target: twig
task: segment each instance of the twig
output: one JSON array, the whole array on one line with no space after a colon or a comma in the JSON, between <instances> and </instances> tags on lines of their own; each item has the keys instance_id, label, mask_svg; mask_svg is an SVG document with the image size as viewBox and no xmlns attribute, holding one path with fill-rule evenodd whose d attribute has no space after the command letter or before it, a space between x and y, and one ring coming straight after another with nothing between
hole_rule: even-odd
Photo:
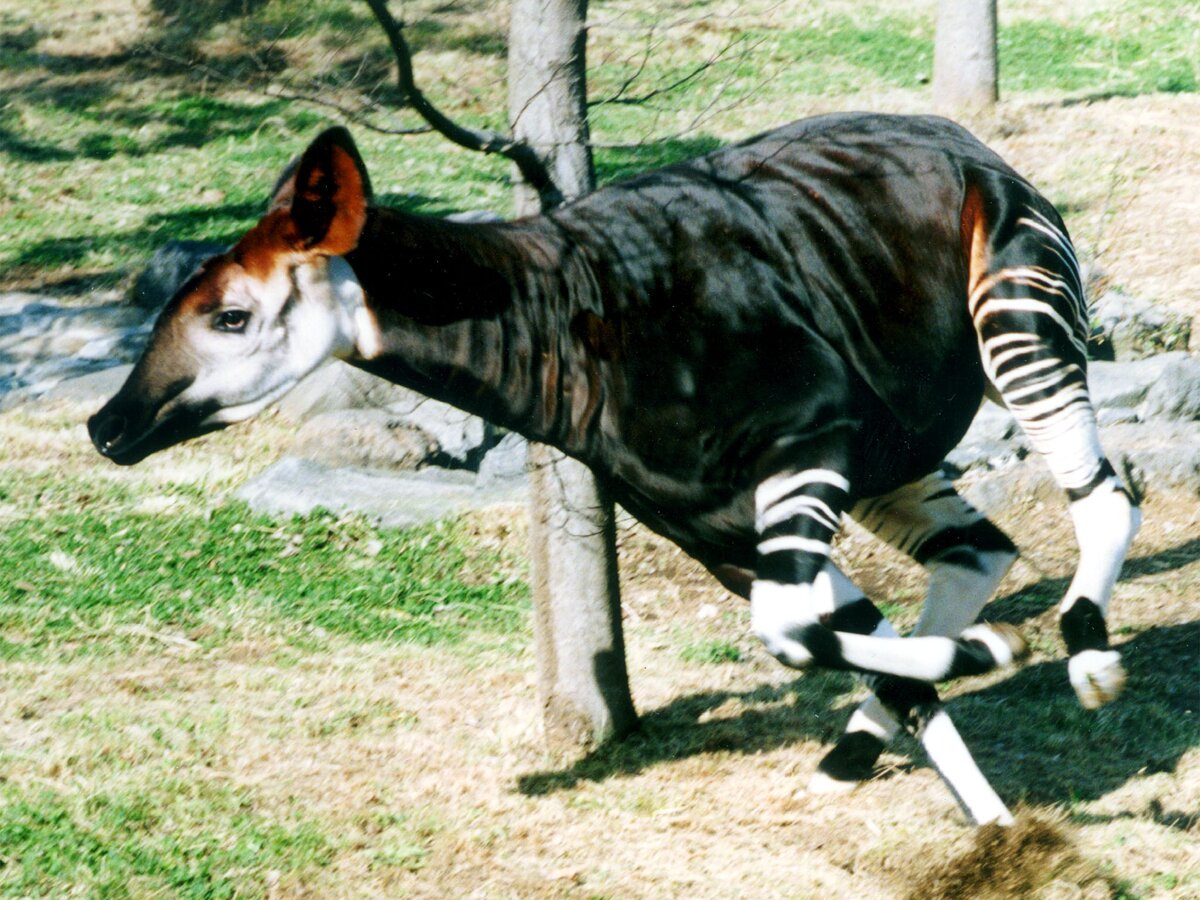
<instances>
[{"instance_id":1,"label":"twig","mask_svg":"<svg viewBox=\"0 0 1200 900\"><path fill-rule=\"evenodd\" d=\"M493 131L468 128L453 121L438 110L415 84L410 51L403 35L403 25L395 20L387 9L385 0L365 0L385 32L397 63L398 73L398 85L402 99L436 131L454 143L467 149L504 156L516 165L524 181L537 191L543 210L562 204L563 196L551 178L545 165L533 148L509 135Z\"/></svg>"},{"instance_id":2,"label":"twig","mask_svg":"<svg viewBox=\"0 0 1200 900\"><path fill-rule=\"evenodd\" d=\"M723 105L719 102L727 92L733 80L732 75L718 85L711 100L705 104L685 127L670 134L656 137L645 136L641 140L629 142L592 142L591 147L599 149L634 149L671 142L695 133L703 122L736 106L741 100L735 99ZM762 39L748 46L745 52L750 52L762 43Z\"/></svg>"},{"instance_id":3,"label":"twig","mask_svg":"<svg viewBox=\"0 0 1200 900\"><path fill-rule=\"evenodd\" d=\"M740 35L721 48L716 54L697 66L692 71L671 83L651 90L643 94L632 97L624 96L625 92L640 75L646 64L646 57L643 58L636 71L624 82L613 96L597 100L589 101L589 106L596 106L608 104L633 105L642 105L659 96L673 92L693 80L719 63L724 56L746 39ZM647 47L647 58L651 48Z\"/></svg>"},{"instance_id":4,"label":"twig","mask_svg":"<svg viewBox=\"0 0 1200 900\"><path fill-rule=\"evenodd\" d=\"M405 127L387 127L376 124L368 119L359 111L354 110L334 101L315 95L282 88L275 85L268 85L257 89L264 95L280 99L302 102L334 110L351 123L377 133L398 136L430 133L433 129L428 125ZM181 57L151 46L142 51L148 55L200 74L224 84L230 85L239 83L235 78L196 60ZM365 105L380 110L380 105L371 98L366 98Z\"/></svg>"}]
</instances>

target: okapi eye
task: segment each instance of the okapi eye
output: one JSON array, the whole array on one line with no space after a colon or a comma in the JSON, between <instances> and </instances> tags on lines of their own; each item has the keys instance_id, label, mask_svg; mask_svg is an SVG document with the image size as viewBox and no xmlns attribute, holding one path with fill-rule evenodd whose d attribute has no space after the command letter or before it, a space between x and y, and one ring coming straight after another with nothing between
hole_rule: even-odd
<instances>
[{"instance_id":1,"label":"okapi eye","mask_svg":"<svg viewBox=\"0 0 1200 900\"><path fill-rule=\"evenodd\" d=\"M220 311L214 318L213 326L216 330L235 333L244 331L251 316L246 310L230 309Z\"/></svg>"}]
</instances>

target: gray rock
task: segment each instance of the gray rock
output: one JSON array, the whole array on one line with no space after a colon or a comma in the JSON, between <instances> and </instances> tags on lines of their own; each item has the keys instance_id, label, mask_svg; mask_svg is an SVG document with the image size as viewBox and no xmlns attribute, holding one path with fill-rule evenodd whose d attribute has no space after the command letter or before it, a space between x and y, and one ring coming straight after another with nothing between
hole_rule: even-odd
<instances>
[{"instance_id":1,"label":"gray rock","mask_svg":"<svg viewBox=\"0 0 1200 900\"><path fill-rule=\"evenodd\" d=\"M997 471L973 473L956 485L960 493L973 507L990 518L1014 506L1027 503L1033 499L1040 499L1051 505L1060 504L1065 515L1067 504L1066 495L1059 489L1043 460L1031 456L1020 463ZM1021 535L1012 535L1017 544L1021 543Z\"/></svg>"},{"instance_id":2,"label":"gray rock","mask_svg":"<svg viewBox=\"0 0 1200 900\"><path fill-rule=\"evenodd\" d=\"M313 415L334 410L376 408L386 410L404 424L418 428L434 438L443 457L441 464L476 469L483 454L495 441L491 431L481 419L441 402L431 399L340 362L333 362L309 375L279 402L280 414L289 421L300 422Z\"/></svg>"},{"instance_id":3,"label":"gray rock","mask_svg":"<svg viewBox=\"0 0 1200 900\"><path fill-rule=\"evenodd\" d=\"M174 294L206 259L224 252L227 248L224 244L206 241L189 241L173 240L166 243L155 252L145 269L137 276L129 296L130 302L139 308L157 312Z\"/></svg>"},{"instance_id":4,"label":"gray rock","mask_svg":"<svg viewBox=\"0 0 1200 900\"><path fill-rule=\"evenodd\" d=\"M437 443L428 435L417 428L406 424L386 410L370 409L351 409L326 412L310 418L299 430L290 449L292 455L332 466L354 466L392 470L412 470L428 462L438 451Z\"/></svg>"},{"instance_id":5,"label":"gray rock","mask_svg":"<svg viewBox=\"0 0 1200 900\"><path fill-rule=\"evenodd\" d=\"M501 216L489 210L470 210L450 214L445 218L451 221L463 223L494 223L504 221Z\"/></svg>"},{"instance_id":6,"label":"gray rock","mask_svg":"<svg viewBox=\"0 0 1200 900\"><path fill-rule=\"evenodd\" d=\"M61 381L44 393L42 399L48 401L65 401L100 406L116 394L134 367L130 364L112 366Z\"/></svg>"},{"instance_id":7,"label":"gray rock","mask_svg":"<svg viewBox=\"0 0 1200 900\"><path fill-rule=\"evenodd\" d=\"M950 452L945 459L946 467L952 478L975 469L996 469L1005 467L1018 461L1028 453L1028 442L1012 414L1002 406L986 401L981 407L970 427L955 449Z\"/></svg>"},{"instance_id":8,"label":"gray rock","mask_svg":"<svg viewBox=\"0 0 1200 900\"><path fill-rule=\"evenodd\" d=\"M1200 421L1160 421L1120 425L1103 430L1101 439L1107 453L1117 470L1130 476L1139 489L1149 493L1166 488L1182 489L1200 494Z\"/></svg>"},{"instance_id":9,"label":"gray rock","mask_svg":"<svg viewBox=\"0 0 1200 900\"><path fill-rule=\"evenodd\" d=\"M279 403L279 414L290 422L302 422L316 414L345 409L384 408L394 401L415 396L412 392L371 374L339 361L333 361L314 371L293 388Z\"/></svg>"},{"instance_id":10,"label":"gray rock","mask_svg":"<svg viewBox=\"0 0 1200 900\"><path fill-rule=\"evenodd\" d=\"M1020 433L1020 429L1011 413L1005 408L989 401L982 405L967 432L960 443L967 444L979 444L1010 439Z\"/></svg>"},{"instance_id":11,"label":"gray rock","mask_svg":"<svg viewBox=\"0 0 1200 900\"><path fill-rule=\"evenodd\" d=\"M1141 493L1150 494L1161 491L1178 490L1200 495L1200 422L1160 422L1117 425L1103 429L1101 439L1107 456L1125 481ZM1039 496L1050 502L1057 502L1063 494L1054 481L1044 461L1034 453L1023 462L998 472L977 472L969 474L958 486L965 498L986 515L992 515L1011 505L1019 497Z\"/></svg>"},{"instance_id":12,"label":"gray rock","mask_svg":"<svg viewBox=\"0 0 1200 900\"><path fill-rule=\"evenodd\" d=\"M45 298L37 293L21 291L0 293L0 318L0 334L6 333L6 329L9 322L9 317L20 315L28 308L39 303Z\"/></svg>"},{"instance_id":13,"label":"gray rock","mask_svg":"<svg viewBox=\"0 0 1200 900\"><path fill-rule=\"evenodd\" d=\"M522 490L510 486L483 491L475 488L471 473L424 470L420 473L390 473L350 467L331 467L307 460L286 457L241 487L235 495L256 510L276 515L305 514L321 507L337 514L357 513L379 524L392 527L407 527L452 517L499 503L525 500Z\"/></svg>"},{"instance_id":14,"label":"gray rock","mask_svg":"<svg viewBox=\"0 0 1200 900\"><path fill-rule=\"evenodd\" d=\"M393 400L386 408L407 424L418 428L432 436L437 441L442 457L440 464L477 470L481 458L495 441L494 432L482 419L444 403L424 397L414 392L408 392L408 396Z\"/></svg>"},{"instance_id":15,"label":"gray rock","mask_svg":"<svg viewBox=\"0 0 1200 900\"><path fill-rule=\"evenodd\" d=\"M1099 409L1096 414L1097 422L1100 427L1123 424L1134 423L1139 420L1138 412L1134 407L1108 407Z\"/></svg>"},{"instance_id":16,"label":"gray rock","mask_svg":"<svg viewBox=\"0 0 1200 900\"><path fill-rule=\"evenodd\" d=\"M1118 290L1109 290L1095 301L1091 310L1092 321L1106 342L1111 345L1113 355L1119 360L1140 358L1167 351L1184 349L1188 347L1191 325L1188 318L1139 298L1133 297Z\"/></svg>"},{"instance_id":17,"label":"gray rock","mask_svg":"<svg viewBox=\"0 0 1200 900\"><path fill-rule=\"evenodd\" d=\"M143 346L150 327L149 317L144 311L116 301L113 292L97 292L89 296L86 306L76 302L65 303L55 298L25 293L0 295L0 390L0 408L7 408L48 394L61 382L134 360Z\"/></svg>"},{"instance_id":18,"label":"gray rock","mask_svg":"<svg viewBox=\"0 0 1200 900\"><path fill-rule=\"evenodd\" d=\"M945 464L949 467L950 475L954 477L975 469L995 470L1011 466L1027 456L1028 450L1023 441L990 441L968 444L961 444L945 456Z\"/></svg>"},{"instance_id":19,"label":"gray rock","mask_svg":"<svg viewBox=\"0 0 1200 900\"><path fill-rule=\"evenodd\" d=\"M1100 264L1096 259L1081 255L1078 261L1081 280L1085 288L1085 294L1087 298L1093 298L1101 295L1110 280L1110 275Z\"/></svg>"},{"instance_id":20,"label":"gray rock","mask_svg":"<svg viewBox=\"0 0 1200 900\"><path fill-rule=\"evenodd\" d=\"M1150 387L1138 411L1139 418L1143 421L1159 420L1180 421L1191 421L1200 419L1200 361L1185 355L1183 358L1173 359L1165 365L1160 375Z\"/></svg>"},{"instance_id":21,"label":"gray rock","mask_svg":"<svg viewBox=\"0 0 1200 900\"><path fill-rule=\"evenodd\" d=\"M1117 407L1138 407L1152 385L1161 377L1163 372L1173 361L1188 358L1188 354L1183 351L1163 354L1145 359L1119 362L1091 362L1088 367L1088 382L1093 404L1098 409Z\"/></svg>"}]
</instances>

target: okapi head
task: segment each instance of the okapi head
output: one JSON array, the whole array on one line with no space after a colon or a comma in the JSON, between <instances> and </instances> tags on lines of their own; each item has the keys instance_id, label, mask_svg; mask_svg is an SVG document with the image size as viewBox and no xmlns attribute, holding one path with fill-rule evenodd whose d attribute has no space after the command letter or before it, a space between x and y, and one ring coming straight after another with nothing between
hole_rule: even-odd
<instances>
[{"instance_id":1,"label":"okapi head","mask_svg":"<svg viewBox=\"0 0 1200 900\"><path fill-rule=\"evenodd\" d=\"M145 351L119 392L87 423L93 442L102 455L124 466L137 463L153 452L252 416L277 399L330 356L372 356L378 351L378 333L349 265L339 257L356 247L365 222L371 193L367 172L347 130L335 127L321 134L298 160L287 167L276 186L267 214L231 250L206 262L176 293L159 315Z\"/></svg>"}]
</instances>

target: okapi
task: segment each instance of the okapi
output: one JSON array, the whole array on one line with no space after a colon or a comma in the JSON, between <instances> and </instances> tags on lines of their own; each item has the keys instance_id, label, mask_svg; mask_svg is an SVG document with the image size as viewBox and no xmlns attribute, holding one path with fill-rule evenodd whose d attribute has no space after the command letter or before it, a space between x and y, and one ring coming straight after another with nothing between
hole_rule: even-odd
<instances>
[{"instance_id":1,"label":"okapi","mask_svg":"<svg viewBox=\"0 0 1200 900\"><path fill-rule=\"evenodd\" d=\"M143 355L120 391L88 423L100 453L121 465L258 413L331 355L559 449L589 465L615 501L705 565L726 587L750 600L753 633L787 666L818 665L862 673L873 690L814 776L814 788L846 786L866 777L900 726L918 733L975 821L1011 821L941 710L933 683L1006 665L1025 648L1013 628L972 624L1017 555L1011 540L963 499L939 469L987 395L1011 410L1069 498L1081 559L1060 609L1071 683L1086 708L1112 701L1124 686L1119 654L1109 647L1104 616L1141 512L1102 453L1086 382L1087 314L1076 257L1058 212L1029 183L961 127L939 118L842 113L804 120L701 157L613 185L543 215L507 223L463 224L374 206L365 166L347 130L328 129L282 174L265 215L230 251L205 263L162 310ZM877 609L830 560L830 543L846 513L928 570L928 597L912 636L900 638Z\"/></svg>"}]
</instances>

